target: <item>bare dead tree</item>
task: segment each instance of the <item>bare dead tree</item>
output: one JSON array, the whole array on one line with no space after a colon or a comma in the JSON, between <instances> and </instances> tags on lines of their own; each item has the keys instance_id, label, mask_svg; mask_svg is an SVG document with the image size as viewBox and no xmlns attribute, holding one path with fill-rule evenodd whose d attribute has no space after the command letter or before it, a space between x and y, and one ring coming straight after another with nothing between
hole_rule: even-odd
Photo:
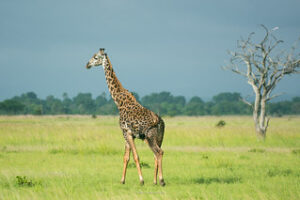
<instances>
[{"instance_id":1,"label":"bare dead tree","mask_svg":"<svg viewBox=\"0 0 300 200\"><path fill-rule=\"evenodd\" d=\"M255 100L253 104L244 99L242 100L253 108L253 117L255 124L255 129L259 138L265 139L270 118L266 114L266 103L272 99L280 95L280 94L272 95L272 92L280 80L286 75L300 72L300 53L296 54L297 41L288 52L287 50L278 51L278 45L284 42L276 38L273 33L279 27L276 27L270 30L262 24L261 26L265 32L263 39L258 43L254 43L252 37L253 39L254 32L250 34L247 39L238 40L237 45L237 51L228 51L231 56L230 63L226 66L224 68L242 76L246 77L247 81L252 87L255 94Z\"/></svg>"}]
</instances>

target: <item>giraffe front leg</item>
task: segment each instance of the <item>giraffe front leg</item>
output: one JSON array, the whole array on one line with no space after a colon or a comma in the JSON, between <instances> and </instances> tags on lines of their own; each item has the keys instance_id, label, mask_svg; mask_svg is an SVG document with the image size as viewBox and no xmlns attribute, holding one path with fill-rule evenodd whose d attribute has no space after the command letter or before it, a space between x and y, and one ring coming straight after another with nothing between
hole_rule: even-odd
<instances>
[{"instance_id":1,"label":"giraffe front leg","mask_svg":"<svg viewBox=\"0 0 300 200\"><path fill-rule=\"evenodd\" d=\"M141 167L140 169L139 157L137 153L137 152L134 142L132 135L127 133L127 139L133 154L134 159L138 172L141 186L142 185L144 185L144 182L142 174Z\"/></svg>"},{"instance_id":2,"label":"giraffe front leg","mask_svg":"<svg viewBox=\"0 0 300 200\"><path fill-rule=\"evenodd\" d=\"M128 163L130 159L130 154L131 148L130 150L130 145L126 142L125 146L125 150L123 162L123 170L121 182L123 184L125 184L126 172Z\"/></svg>"}]
</instances>

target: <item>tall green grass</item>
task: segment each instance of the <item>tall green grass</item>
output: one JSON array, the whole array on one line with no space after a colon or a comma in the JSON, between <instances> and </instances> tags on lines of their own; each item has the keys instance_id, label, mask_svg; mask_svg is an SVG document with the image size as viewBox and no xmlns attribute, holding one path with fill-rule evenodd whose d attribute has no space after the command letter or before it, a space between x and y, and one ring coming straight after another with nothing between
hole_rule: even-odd
<instances>
[{"instance_id":1,"label":"tall green grass","mask_svg":"<svg viewBox=\"0 0 300 200\"><path fill-rule=\"evenodd\" d=\"M285 199L300 199L300 117L287 117L271 119L266 142L258 141L255 134L251 117L232 116L224 117L186 117L164 118L166 125L166 129L163 147L165 152L163 162L164 174L167 185L163 187L153 185L154 163L153 155L149 148L142 141L136 140L137 149L144 166L142 170L145 181L145 186L140 186L136 169L133 164L129 166L125 186L119 183L121 177L123 161L124 141L122 134L118 126L118 118L98 116L95 120L89 116L42 116L38 117L30 116L1 116L0 121L0 199ZM215 127L220 120L224 120L227 124L222 127Z\"/></svg>"}]
</instances>

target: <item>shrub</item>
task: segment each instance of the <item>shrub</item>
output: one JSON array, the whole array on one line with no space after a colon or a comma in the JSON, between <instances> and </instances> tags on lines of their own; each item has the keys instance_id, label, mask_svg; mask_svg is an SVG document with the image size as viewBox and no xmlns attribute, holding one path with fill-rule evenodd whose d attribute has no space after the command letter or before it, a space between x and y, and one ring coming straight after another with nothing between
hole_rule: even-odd
<instances>
[{"instance_id":1,"label":"shrub","mask_svg":"<svg viewBox=\"0 0 300 200\"><path fill-rule=\"evenodd\" d=\"M32 187L36 184L31 180L28 180L26 176L16 176L16 182L17 186L23 186Z\"/></svg>"},{"instance_id":2,"label":"shrub","mask_svg":"<svg viewBox=\"0 0 300 200\"><path fill-rule=\"evenodd\" d=\"M225 126L226 124L227 123L223 120L221 120L216 124L217 125L215 126L220 128Z\"/></svg>"}]
</instances>

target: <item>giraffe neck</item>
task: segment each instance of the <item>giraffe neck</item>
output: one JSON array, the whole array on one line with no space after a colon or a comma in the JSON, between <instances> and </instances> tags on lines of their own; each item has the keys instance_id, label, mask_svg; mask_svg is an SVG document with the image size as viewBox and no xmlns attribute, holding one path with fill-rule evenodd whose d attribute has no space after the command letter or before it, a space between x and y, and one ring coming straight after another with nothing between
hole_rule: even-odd
<instances>
[{"instance_id":1,"label":"giraffe neck","mask_svg":"<svg viewBox=\"0 0 300 200\"><path fill-rule=\"evenodd\" d=\"M118 79L114 71L111 63L110 60L107 55L104 58L103 66L105 73L106 80L108 87L110 93L112 98L118 107L119 108L122 104L123 106L122 98L123 100L122 95L129 93L122 85Z\"/></svg>"}]
</instances>

